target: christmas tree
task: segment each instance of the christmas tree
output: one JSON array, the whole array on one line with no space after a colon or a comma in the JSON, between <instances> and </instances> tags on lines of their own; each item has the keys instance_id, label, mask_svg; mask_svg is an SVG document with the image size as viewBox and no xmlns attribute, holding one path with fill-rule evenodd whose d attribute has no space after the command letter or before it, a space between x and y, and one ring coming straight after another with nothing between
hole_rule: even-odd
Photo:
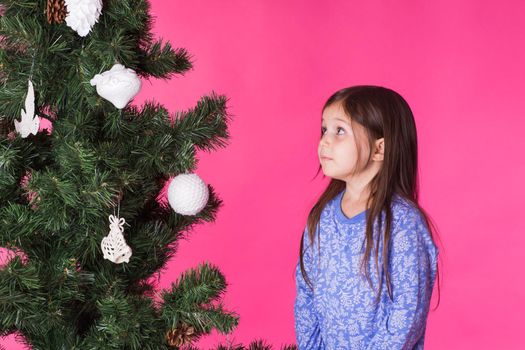
<instances>
[{"instance_id":1,"label":"christmas tree","mask_svg":"<svg viewBox=\"0 0 525 350\"><path fill-rule=\"evenodd\" d=\"M17 332L32 349L191 349L196 340L214 330L227 334L237 326L239 318L234 312L224 310L221 299L228 284L219 269L206 262L180 276L168 290L157 292L152 278L163 269L176 252L177 244L196 224L213 221L222 202L211 186L206 184L195 174L197 150L212 151L227 144L229 119L225 96L213 93L200 99L193 109L172 114L157 102L147 102L140 108L129 103L140 90L141 78L168 78L188 71L193 66L185 49L176 49L151 34L152 21L148 2L143 0L1 0L0 41L0 245L15 255L0 270L0 336ZM168 203L157 200L164 185L168 185ZM248 349L270 349L261 341L249 344ZM52 123L52 131L38 127L45 118ZM245 349L242 345L219 345L218 349Z\"/></svg>"}]
</instances>

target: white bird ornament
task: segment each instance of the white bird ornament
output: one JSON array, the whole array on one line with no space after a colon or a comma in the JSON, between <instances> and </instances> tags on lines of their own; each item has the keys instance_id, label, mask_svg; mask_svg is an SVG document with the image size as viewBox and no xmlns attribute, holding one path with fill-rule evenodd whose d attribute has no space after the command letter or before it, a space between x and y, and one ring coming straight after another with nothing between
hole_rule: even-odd
<instances>
[{"instance_id":1,"label":"white bird ornament","mask_svg":"<svg viewBox=\"0 0 525 350\"><path fill-rule=\"evenodd\" d=\"M15 119L14 123L15 125L15 130L20 134L22 138L26 138L30 134L36 135L39 129L40 122L40 118L34 114L35 109L34 102L34 87L30 79L28 82L28 92L25 101L25 112L23 108L21 111L21 120L19 121Z\"/></svg>"}]
</instances>

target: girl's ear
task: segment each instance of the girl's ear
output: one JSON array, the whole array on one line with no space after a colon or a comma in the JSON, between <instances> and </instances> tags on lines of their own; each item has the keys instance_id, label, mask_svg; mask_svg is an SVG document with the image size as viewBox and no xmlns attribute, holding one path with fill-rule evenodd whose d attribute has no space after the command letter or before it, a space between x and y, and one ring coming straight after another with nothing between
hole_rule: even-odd
<instances>
[{"instance_id":1,"label":"girl's ear","mask_svg":"<svg viewBox=\"0 0 525 350\"><path fill-rule=\"evenodd\" d=\"M384 157L384 138L380 138L375 141L375 149L373 157L373 160L378 161L383 161Z\"/></svg>"}]
</instances>

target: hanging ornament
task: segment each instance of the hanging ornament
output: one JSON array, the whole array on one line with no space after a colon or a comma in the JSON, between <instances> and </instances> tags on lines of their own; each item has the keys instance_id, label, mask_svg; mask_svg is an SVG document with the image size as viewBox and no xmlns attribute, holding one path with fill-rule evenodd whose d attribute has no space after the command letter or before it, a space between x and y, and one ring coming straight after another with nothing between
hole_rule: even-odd
<instances>
[{"instance_id":1,"label":"hanging ornament","mask_svg":"<svg viewBox=\"0 0 525 350\"><path fill-rule=\"evenodd\" d=\"M21 113L21 121L14 120L15 128L18 133L21 134L22 138L26 138L30 134L36 135L39 129L40 119L38 116L35 116L34 111L35 108L34 103L34 91L32 82L29 79L28 84L28 91L25 102L25 112L22 108Z\"/></svg>"},{"instance_id":2,"label":"hanging ornament","mask_svg":"<svg viewBox=\"0 0 525 350\"><path fill-rule=\"evenodd\" d=\"M65 5L67 9L67 15L65 19L67 25L78 33L82 37L86 36L94 25L98 20L102 9L102 0L65 0Z\"/></svg>"},{"instance_id":3,"label":"hanging ornament","mask_svg":"<svg viewBox=\"0 0 525 350\"><path fill-rule=\"evenodd\" d=\"M141 82L134 70L127 68L122 65L117 63L110 70L94 76L90 82L92 86L96 86L97 93L102 97L112 103L116 108L121 109L125 107L128 103L139 91L141 86Z\"/></svg>"},{"instance_id":4,"label":"hanging ornament","mask_svg":"<svg viewBox=\"0 0 525 350\"><path fill-rule=\"evenodd\" d=\"M119 264L123 262L128 263L131 256L132 252L131 248L127 245L123 235L123 226L125 222L125 218L118 218L113 215L109 215L110 227L110 232L107 236L102 239L101 243L101 247L103 254L104 259L107 259L115 263Z\"/></svg>"},{"instance_id":5,"label":"hanging ornament","mask_svg":"<svg viewBox=\"0 0 525 350\"><path fill-rule=\"evenodd\" d=\"M168 194L167 194L169 203L175 212L184 215L194 215L201 211L206 206L209 196L208 188L205 182L196 174L181 174L173 178L168 188Z\"/></svg>"},{"instance_id":6,"label":"hanging ornament","mask_svg":"<svg viewBox=\"0 0 525 350\"><path fill-rule=\"evenodd\" d=\"M166 340L170 348L178 348L184 345L190 344L196 336L195 328L184 323L183 323L175 329L168 330L165 335Z\"/></svg>"},{"instance_id":7,"label":"hanging ornament","mask_svg":"<svg viewBox=\"0 0 525 350\"><path fill-rule=\"evenodd\" d=\"M52 24L54 23L59 24L63 22L67 14L67 11L64 0L47 0L47 4L46 13L48 23Z\"/></svg>"}]
</instances>

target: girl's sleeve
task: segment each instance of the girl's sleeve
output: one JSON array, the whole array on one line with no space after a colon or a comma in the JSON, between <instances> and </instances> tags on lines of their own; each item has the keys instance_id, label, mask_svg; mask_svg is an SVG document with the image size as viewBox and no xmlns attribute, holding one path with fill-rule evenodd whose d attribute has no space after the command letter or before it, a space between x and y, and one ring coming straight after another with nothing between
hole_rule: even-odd
<instances>
[{"instance_id":1,"label":"girl's sleeve","mask_svg":"<svg viewBox=\"0 0 525 350\"><path fill-rule=\"evenodd\" d=\"M418 342L422 343L425 332L426 323L435 274L434 265L437 260L437 250L431 241L427 228L418 212L411 210L407 215L403 216L395 226L391 236L390 265L390 272L393 296L393 302L386 317L382 320L379 330L373 337L367 348L369 350L386 349L390 350L413 349Z\"/></svg>"},{"instance_id":2,"label":"girl's sleeve","mask_svg":"<svg viewBox=\"0 0 525 350\"><path fill-rule=\"evenodd\" d=\"M313 292L306 283L301 273L300 262L298 262L296 268L295 276L296 282L296 295L294 307L295 329L297 342L299 350L317 350L324 349L324 345L321 337L318 319L314 308L313 297ZM304 266L310 280L313 281L313 273L314 261L311 248L308 242L307 230L305 229L303 236Z\"/></svg>"}]
</instances>

